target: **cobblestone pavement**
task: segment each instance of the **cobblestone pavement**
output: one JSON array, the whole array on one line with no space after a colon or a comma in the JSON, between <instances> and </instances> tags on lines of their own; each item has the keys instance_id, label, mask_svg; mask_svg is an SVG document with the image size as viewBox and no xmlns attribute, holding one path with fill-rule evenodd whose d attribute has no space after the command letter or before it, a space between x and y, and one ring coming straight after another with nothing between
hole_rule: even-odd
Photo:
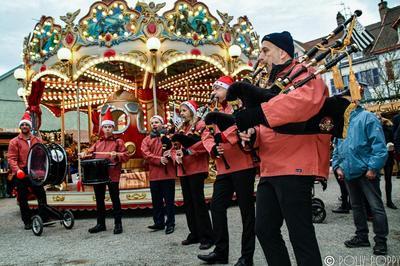
<instances>
[{"instance_id":1,"label":"cobblestone pavement","mask_svg":"<svg viewBox=\"0 0 400 266\"><path fill-rule=\"evenodd\" d=\"M87 229L95 224L94 213L74 213L77 217L74 228L70 230L66 230L58 224L52 227L46 227L41 237L34 236L32 232L23 230L17 206L14 199L0 199L0 265L95 265L203 265L196 257L198 253L207 253L198 249L198 245L181 246L180 243L188 233L185 217L181 209L176 216L176 231L171 235L165 235L163 231L155 232L149 232L146 227L152 223L151 212L142 210L125 212L124 227L124 233L120 235L112 235L113 223L111 217L107 221L108 231L93 235L88 233ZM315 225L317 235L323 260L326 258L327 265L400 265L400 210L386 209L389 221L390 232L388 238L389 255L385 257L372 256L372 248L348 249L344 247L343 242L349 238L355 231L351 214L334 214L330 211L337 206L339 190L335 180L330 178L327 191L322 191L320 186L316 185L316 196L320 198L325 202L327 210L327 217L324 223ZM230 263L234 264L240 255L240 242L241 222L238 206L233 206L228 211L230 238ZM400 207L400 180L393 177L393 192L395 204ZM257 242L254 258L255 265L266 265L262 250ZM292 249L288 239L288 235L285 225L282 231L289 250L292 261L295 261ZM381 186L384 192L384 181ZM372 234L369 241L373 241ZM372 223L369 230L372 231Z\"/></svg>"}]
</instances>

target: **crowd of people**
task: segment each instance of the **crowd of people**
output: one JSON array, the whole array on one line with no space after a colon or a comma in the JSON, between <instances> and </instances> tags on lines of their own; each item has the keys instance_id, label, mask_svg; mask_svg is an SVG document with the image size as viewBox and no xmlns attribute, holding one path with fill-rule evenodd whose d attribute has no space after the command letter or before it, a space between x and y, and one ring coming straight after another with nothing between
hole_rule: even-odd
<instances>
[{"instance_id":1,"label":"crowd of people","mask_svg":"<svg viewBox=\"0 0 400 266\"><path fill-rule=\"evenodd\" d=\"M210 264L227 264L229 256L229 239L227 211L234 193L239 206L242 224L241 256L234 265L253 265L253 256L257 237L269 265L291 265L287 248L281 233L281 228L285 220L295 257L298 265L317 266L322 264L320 251L312 220L311 194L315 178L329 178L330 147L333 142L332 168L340 186L341 196L341 206L333 211L337 213L348 213L352 210L356 230L355 236L343 243L349 248L370 246L367 220L372 219L375 238L373 253L377 255L387 255L388 224L379 184L381 169L384 169L387 208L396 209L391 196L392 187L391 180L396 154L400 154L400 141L399 114L392 121L364 110L358 102L353 100L349 90L345 89L339 96L343 102L351 105L349 121L343 138L332 139L331 134L289 134L279 133L273 129L287 124L303 122L316 115L329 95L326 85L319 76L290 93L277 95L267 102L241 111L235 116L236 124L221 129L215 124L207 125L198 115L198 104L192 100L182 102L180 106L181 123L171 131L163 117L155 114L150 120L152 132L142 141L141 150L148 165L153 208L153 224L147 227L151 230L165 230L166 235L173 233L175 228L174 202L175 198L175 180L179 179L183 196L188 234L181 244L185 246L199 243L199 250L214 249L207 254L199 254L197 258ZM108 109L102 120L103 136L86 152L80 155L84 158L102 158L107 155L115 165L109 169L110 181L107 185L111 197L115 222L114 234L122 233L122 216L118 184L121 166L128 158L123 141L113 135L114 123ZM25 117L20 123L21 134L10 142L8 161L17 184L22 219L26 229L31 228L30 215L25 195L28 187L33 187L26 177L26 158L30 145L41 140L30 134L32 124L29 118ZM269 83L302 67L294 58L294 45L290 32L268 34L263 38L259 61L270 69ZM234 79L224 75L213 84L211 96L219 102L219 112L231 115L234 111L233 106L225 99ZM94 185L98 218L95 227L89 229L89 233L98 233L106 230L104 201L106 184ZM204 180L208 177L210 157L215 160L217 173L209 213L204 196ZM242 143L250 143L251 148L257 150L259 161L255 159ZM260 177L254 205L254 186L256 174ZM37 191L39 202L45 203L44 191ZM296 78L293 82L304 79L311 69Z\"/></svg>"}]
</instances>

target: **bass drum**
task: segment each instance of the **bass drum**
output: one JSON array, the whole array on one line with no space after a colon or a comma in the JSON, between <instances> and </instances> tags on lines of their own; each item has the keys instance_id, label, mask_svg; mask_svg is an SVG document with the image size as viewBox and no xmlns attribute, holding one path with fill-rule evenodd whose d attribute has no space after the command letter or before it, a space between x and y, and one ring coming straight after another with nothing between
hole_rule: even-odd
<instances>
[{"instance_id":1,"label":"bass drum","mask_svg":"<svg viewBox=\"0 0 400 266\"><path fill-rule=\"evenodd\" d=\"M34 184L38 186L51 185L58 185L62 183L66 175L67 171L67 157L65 149L61 145L53 143L45 144L39 143L35 143L30 149L28 156L28 175L32 182Z\"/></svg>"}]
</instances>

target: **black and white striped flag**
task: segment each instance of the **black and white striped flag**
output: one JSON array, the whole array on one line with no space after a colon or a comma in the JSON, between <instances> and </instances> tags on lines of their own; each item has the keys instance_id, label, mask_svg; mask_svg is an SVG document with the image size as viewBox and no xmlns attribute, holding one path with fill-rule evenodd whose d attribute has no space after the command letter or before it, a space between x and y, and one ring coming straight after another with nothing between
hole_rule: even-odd
<instances>
[{"instance_id":1,"label":"black and white striped flag","mask_svg":"<svg viewBox=\"0 0 400 266\"><path fill-rule=\"evenodd\" d=\"M367 48L372 44L374 43L375 39L372 34L367 31L364 27L364 26L359 23L356 19L352 34L351 38L354 43L357 44L357 45L361 51L365 50Z\"/></svg>"}]
</instances>

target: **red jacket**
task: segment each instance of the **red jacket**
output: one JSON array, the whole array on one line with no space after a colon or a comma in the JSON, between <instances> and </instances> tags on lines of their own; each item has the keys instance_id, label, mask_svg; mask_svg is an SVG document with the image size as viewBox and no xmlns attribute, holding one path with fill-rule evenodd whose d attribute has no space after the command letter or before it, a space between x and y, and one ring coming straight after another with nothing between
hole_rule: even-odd
<instances>
[{"instance_id":1,"label":"red jacket","mask_svg":"<svg viewBox=\"0 0 400 266\"><path fill-rule=\"evenodd\" d=\"M173 162L169 160L167 165L161 164L161 158L163 154L162 143L160 137L156 137L152 138L150 136L146 136L142 142L141 148L143 157L149 165L149 171L150 181L155 181L172 179L176 179L176 173L175 168Z\"/></svg>"},{"instance_id":2,"label":"red jacket","mask_svg":"<svg viewBox=\"0 0 400 266\"><path fill-rule=\"evenodd\" d=\"M177 164L177 176L180 177L184 176L188 176L200 173L208 173L209 165L209 157L208 153L203 144L201 140L193 145L189 149L190 155L183 155L183 164L185 171L184 175L181 165ZM200 120L195 127L195 131L204 133L202 132L205 127L204 121ZM193 133L191 127L192 126L184 128L184 134L188 135L189 134ZM171 151L172 158L176 163L176 150L173 148Z\"/></svg>"},{"instance_id":3,"label":"red jacket","mask_svg":"<svg viewBox=\"0 0 400 266\"><path fill-rule=\"evenodd\" d=\"M13 175L15 175L18 170L22 170L23 168L27 166L27 164L28 154L31 146L37 143L41 143L43 141L37 137L33 135L30 136L30 145L28 142L23 136L21 132L19 135L11 140L9 144L8 151L8 163L11 169Z\"/></svg>"},{"instance_id":4,"label":"red jacket","mask_svg":"<svg viewBox=\"0 0 400 266\"><path fill-rule=\"evenodd\" d=\"M102 137L94 144L90 147L88 151L89 153L98 152L110 152L114 151L118 153L115 159L111 160L110 155L106 154L95 154L93 158L105 158L110 159L111 163L117 165L109 167L109 173L110 179L114 182L119 182L122 167L122 163L129 160L129 156L126 149L124 141L122 139L113 136L106 138Z\"/></svg>"},{"instance_id":5,"label":"red jacket","mask_svg":"<svg viewBox=\"0 0 400 266\"><path fill-rule=\"evenodd\" d=\"M216 164L217 174L219 175L236 172L242 170L254 168L255 166L251 157L250 153L245 152L241 149L237 132L237 127L235 125L228 128L222 133L224 142L220 144L224 150L224 156L226 160L230 167L230 169L226 169L225 165L220 157L216 159ZM203 144L207 151L211 154L212 148L214 147L215 143L214 139L208 129L206 129L202 137ZM225 105L220 111L224 113L232 114L234 109L229 105ZM216 133L220 132L217 126L215 125L216 129Z\"/></svg>"},{"instance_id":6,"label":"red jacket","mask_svg":"<svg viewBox=\"0 0 400 266\"><path fill-rule=\"evenodd\" d=\"M327 178L329 173L330 141L331 135L327 134L301 135L294 135L280 134L264 126L257 127L257 135L256 142L259 147L259 154L261 159L260 176L267 177L286 175L305 175L318 176ZM267 120L270 126L274 127L293 122L300 122L305 121L317 114L328 96L328 90L323 80L319 76L303 86L286 94L280 94L269 101L261 105ZM304 73L293 81L296 82L305 78L310 72ZM297 65L292 73L295 73L301 66ZM283 71L286 72L294 63L294 62Z\"/></svg>"}]
</instances>

